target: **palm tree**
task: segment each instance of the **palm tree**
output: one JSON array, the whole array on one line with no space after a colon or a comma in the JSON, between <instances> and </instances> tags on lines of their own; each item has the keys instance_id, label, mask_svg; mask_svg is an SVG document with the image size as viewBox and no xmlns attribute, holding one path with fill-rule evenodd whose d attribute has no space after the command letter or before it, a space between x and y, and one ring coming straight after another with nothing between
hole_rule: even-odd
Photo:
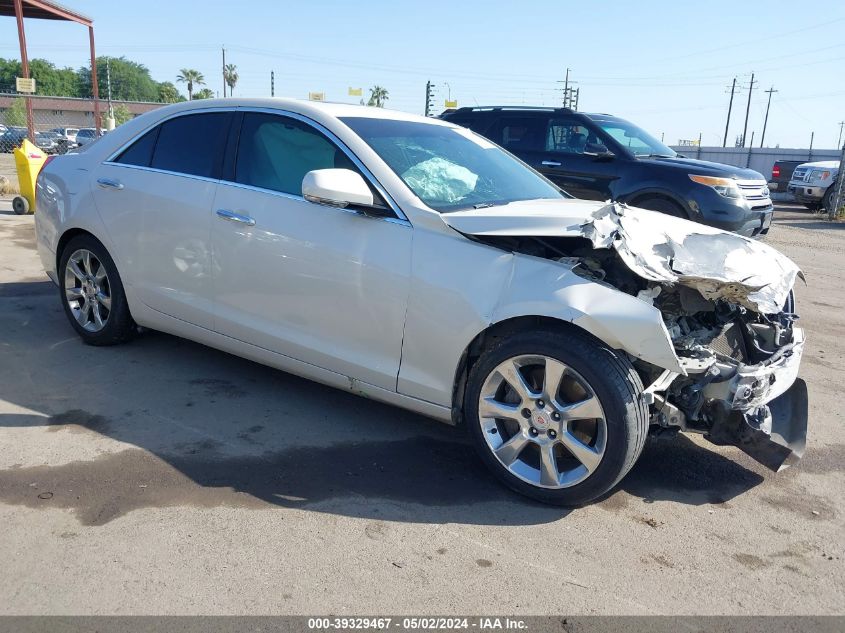
<instances>
[{"instance_id":1,"label":"palm tree","mask_svg":"<svg viewBox=\"0 0 845 633\"><path fill-rule=\"evenodd\" d=\"M194 100L206 99L210 99L215 97L215 93L211 89L207 88L202 89L197 91L193 96Z\"/></svg>"},{"instance_id":2,"label":"palm tree","mask_svg":"<svg viewBox=\"0 0 845 633\"><path fill-rule=\"evenodd\" d=\"M369 89L371 94L367 106L384 107L385 102L389 99L389 95L388 90L378 85L376 85Z\"/></svg>"},{"instance_id":3,"label":"palm tree","mask_svg":"<svg viewBox=\"0 0 845 633\"><path fill-rule=\"evenodd\" d=\"M205 83L203 74L199 71L191 69L185 69L183 68L177 76L177 81L187 84L188 97L189 101L193 99L193 92L194 84L200 85L204 85Z\"/></svg>"},{"instance_id":4,"label":"palm tree","mask_svg":"<svg viewBox=\"0 0 845 633\"><path fill-rule=\"evenodd\" d=\"M237 66L233 64L227 64L224 68L224 81L228 86L230 90L230 96L234 96L233 95L234 88L238 81L239 77L237 70Z\"/></svg>"}]
</instances>

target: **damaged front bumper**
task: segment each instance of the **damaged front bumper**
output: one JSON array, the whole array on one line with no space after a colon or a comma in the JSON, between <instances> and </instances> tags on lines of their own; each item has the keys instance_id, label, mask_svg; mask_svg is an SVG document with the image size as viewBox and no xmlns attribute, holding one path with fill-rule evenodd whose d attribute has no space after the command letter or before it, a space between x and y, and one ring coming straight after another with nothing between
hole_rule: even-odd
<instances>
[{"instance_id":1,"label":"damaged front bumper","mask_svg":"<svg viewBox=\"0 0 845 633\"><path fill-rule=\"evenodd\" d=\"M686 430L700 430L707 439L717 445L734 445L768 468L778 471L797 462L803 454L806 443L808 415L807 385L797 377L803 352L805 340L803 330L795 327L792 331L792 342L782 347L768 359L755 365L738 364L723 358L713 360L706 368L698 361L691 359L681 363L695 382L677 391L674 400L681 404L673 421ZM664 400L664 405L676 408Z\"/></svg>"},{"instance_id":2,"label":"damaged front bumper","mask_svg":"<svg viewBox=\"0 0 845 633\"><path fill-rule=\"evenodd\" d=\"M736 445L754 459L773 470L778 471L797 462L803 454L806 442L808 414L807 384L797 378L805 341L803 330L796 327L793 331L793 342L781 349L767 361L753 366L739 366L730 381L722 383L711 383L705 391L705 397L720 398L727 405L721 415L716 416L707 438L715 443Z\"/></svg>"}]
</instances>

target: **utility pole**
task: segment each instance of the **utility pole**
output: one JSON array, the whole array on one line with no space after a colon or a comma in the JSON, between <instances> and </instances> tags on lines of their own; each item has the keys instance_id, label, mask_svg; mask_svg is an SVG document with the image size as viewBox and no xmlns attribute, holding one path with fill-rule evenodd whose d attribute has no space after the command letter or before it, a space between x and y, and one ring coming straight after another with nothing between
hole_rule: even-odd
<instances>
[{"instance_id":1,"label":"utility pole","mask_svg":"<svg viewBox=\"0 0 845 633\"><path fill-rule=\"evenodd\" d=\"M106 61L107 69L107 95L108 101L109 119L114 119L114 115L113 111L112 100L111 84L110 79L110 58L107 57Z\"/></svg>"},{"instance_id":2,"label":"utility pole","mask_svg":"<svg viewBox=\"0 0 845 633\"><path fill-rule=\"evenodd\" d=\"M814 138L814 130L811 134L810 143L809 148L808 161L812 161L812 157Z\"/></svg>"},{"instance_id":3,"label":"utility pole","mask_svg":"<svg viewBox=\"0 0 845 633\"><path fill-rule=\"evenodd\" d=\"M727 118L723 143L723 147L726 147L726 143L727 139L730 120L731 117L732 105L734 97L736 85L736 78L733 78L730 95L729 107L727 115Z\"/></svg>"},{"instance_id":4,"label":"utility pole","mask_svg":"<svg viewBox=\"0 0 845 633\"><path fill-rule=\"evenodd\" d=\"M433 90L435 86L431 81L427 81L426 86L425 116L427 117L432 115L432 111L434 107L433 101L434 97L434 93Z\"/></svg>"},{"instance_id":5,"label":"utility pole","mask_svg":"<svg viewBox=\"0 0 845 633\"><path fill-rule=\"evenodd\" d=\"M756 82L755 81L755 75L752 71L751 78L748 88L748 97L746 113L745 120L744 129L742 137L742 147L745 147L746 141L747 127L750 110L750 103L753 89Z\"/></svg>"},{"instance_id":6,"label":"utility pole","mask_svg":"<svg viewBox=\"0 0 845 633\"><path fill-rule=\"evenodd\" d=\"M223 88L223 97L225 98L227 96L226 89L227 91L226 76L226 59L225 46L222 49L222 66Z\"/></svg>"},{"instance_id":7,"label":"utility pole","mask_svg":"<svg viewBox=\"0 0 845 633\"><path fill-rule=\"evenodd\" d=\"M270 85L271 89L271 97L274 97L274 71L271 71Z\"/></svg>"},{"instance_id":8,"label":"utility pole","mask_svg":"<svg viewBox=\"0 0 845 633\"><path fill-rule=\"evenodd\" d=\"M570 70L567 66L566 70L564 90L563 105L564 107L568 107L569 95L569 78Z\"/></svg>"},{"instance_id":9,"label":"utility pole","mask_svg":"<svg viewBox=\"0 0 845 633\"><path fill-rule=\"evenodd\" d=\"M769 95L767 105L763 129L761 137L760 146L762 149L765 136L770 105L771 104L772 94L779 91L777 91L771 85L770 89L765 91Z\"/></svg>"},{"instance_id":10,"label":"utility pole","mask_svg":"<svg viewBox=\"0 0 845 633\"><path fill-rule=\"evenodd\" d=\"M840 128L838 144L837 142L837 148L841 148L843 147L842 140L843 130L843 126L845 126L845 121L840 121L838 124Z\"/></svg>"}]
</instances>

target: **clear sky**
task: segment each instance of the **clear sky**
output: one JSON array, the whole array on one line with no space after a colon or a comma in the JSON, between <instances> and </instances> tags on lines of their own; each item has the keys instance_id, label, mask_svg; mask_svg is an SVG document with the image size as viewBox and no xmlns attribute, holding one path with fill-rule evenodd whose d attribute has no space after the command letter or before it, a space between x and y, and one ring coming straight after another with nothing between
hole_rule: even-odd
<instances>
[{"instance_id":1,"label":"clear sky","mask_svg":"<svg viewBox=\"0 0 845 633\"><path fill-rule=\"evenodd\" d=\"M753 70L758 82L752 94L748 132L758 146L768 96L763 90L775 86L765 144L805 148L813 131L817 148L834 148L845 113L845 1L806 3L776 0L641 1L610 2L429 0L415 3L392 0L286 2L266 0L172 0L166 1L60 0L94 19L99 54L122 55L147 65L156 81L174 81L180 68L189 67L203 71L209 88L222 93L220 47L226 45L228 62L236 64L241 77L234 94L244 96L270 96L270 70L275 70L277 96L307 97L308 91L323 91L329 100L355 102L347 88L381 85L389 90L388 107L422 113L426 80L436 84L438 108L449 94L463 106L501 104L559 105L566 67L581 91L579 109L615 114L633 120L670 143L702 136L704 145L721 145L732 77L746 89ZM79 25L32 20L26 22L30 57L45 57L58 65L78 67L87 63L87 32ZM0 18L0 57L19 57L14 18ZM728 144L742 132L748 89L735 97Z\"/></svg>"}]
</instances>

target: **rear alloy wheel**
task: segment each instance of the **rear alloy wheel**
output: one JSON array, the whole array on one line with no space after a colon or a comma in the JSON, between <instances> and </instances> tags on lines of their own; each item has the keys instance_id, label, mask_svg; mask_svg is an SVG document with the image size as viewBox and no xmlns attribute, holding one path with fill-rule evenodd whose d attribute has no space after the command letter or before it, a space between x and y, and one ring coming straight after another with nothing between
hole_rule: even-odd
<instances>
[{"instance_id":1,"label":"rear alloy wheel","mask_svg":"<svg viewBox=\"0 0 845 633\"><path fill-rule=\"evenodd\" d=\"M630 363L588 336L575 333L545 331L517 334L484 353L471 370L466 392L465 411L469 431L483 460L505 484L520 493L538 500L559 505L577 505L591 500L608 491L630 470L640 453L646 436L648 421L647 409L641 399L642 383Z\"/></svg>"},{"instance_id":2,"label":"rear alloy wheel","mask_svg":"<svg viewBox=\"0 0 845 633\"><path fill-rule=\"evenodd\" d=\"M137 328L130 315L122 284L113 261L104 247L91 236L80 236L72 239L64 249L60 263L60 288L64 309L72 326L86 343L94 345L111 345L129 340L136 332Z\"/></svg>"}]
</instances>

